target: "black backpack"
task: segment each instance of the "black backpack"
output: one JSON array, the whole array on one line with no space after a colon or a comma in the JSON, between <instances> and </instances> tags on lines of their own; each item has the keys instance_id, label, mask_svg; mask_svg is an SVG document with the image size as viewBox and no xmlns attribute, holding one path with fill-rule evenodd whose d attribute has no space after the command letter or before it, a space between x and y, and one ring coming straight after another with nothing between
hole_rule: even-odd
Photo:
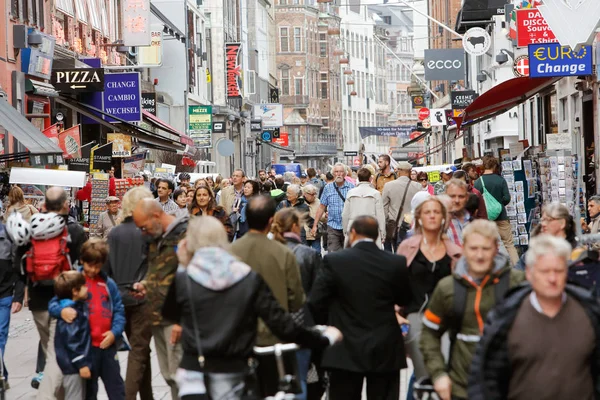
<instances>
[{"instance_id":1,"label":"black backpack","mask_svg":"<svg viewBox=\"0 0 600 400\"><path fill-rule=\"evenodd\" d=\"M454 278L454 291L451 317L448 326L448 331L450 339L450 349L447 367L450 368L452 354L455 342L456 342L458 333L460 333L466 309L467 297L467 287L459 282L460 281ZM498 304L502 302L506 294L510 288L510 271L507 271L499 277L499 282L495 284L494 289L495 299L495 303Z\"/></svg>"}]
</instances>

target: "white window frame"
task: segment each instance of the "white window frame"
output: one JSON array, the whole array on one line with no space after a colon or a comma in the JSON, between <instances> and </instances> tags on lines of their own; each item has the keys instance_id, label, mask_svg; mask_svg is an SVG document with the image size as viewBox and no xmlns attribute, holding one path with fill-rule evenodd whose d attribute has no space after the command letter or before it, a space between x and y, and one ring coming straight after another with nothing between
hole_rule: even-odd
<instances>
[{"instance_id":1,"label":"white window frame","mask_svg":"<svg viewBox=\"0 0 600 400\"><path fill-rule=\"evenodd\" d=\"M280 44L279 42L280 47L280 51L285 53L290 51L289 46L289 33L290 35L289 27L281 27L279 28L280 32ZM286 49L284 49L282 44L284 43L283 38L284 40L284 36L285 38ZM284 29L286 32L285 37L282 33Z\"/></svg>"},{"instance_id":2,"label":"white window frame","mask_svg":"<svg viewBox=\"0 0 600 400\"><path fill-rule=\"evenodd\" d=\"M90 25L91 23L92 28L98 31L102 31L101 17L100 14L97 2L97 0L86 0L85 2L87 3L90 20Z\"/></svg>"},{"instance_id":3,"label":"white window frame","mask_svg":"<svg viewBox=\"0 0 600 400\"><path fill-rule=\"evenodd\" d=\"M304 88L304 78L302 77L294 77L294 95L299 96L303 96L305 91ZM298 89L300 89L300 93L298 93Z\"/></svg>"},{"instance_id":4,"label":"white window frame","mask_svg":"<svg viewBox=\"0 0 600 400\"><path fill-rule=\"evenodd\" d=\"M246 72L247 88L247 93L245 94L251 95L256 93L256 72L253 70L249 70Z\"/></svg>"},{"instance_id":5,"label":"white window frame","mask_svg":"<svg viewBox=\"0 0 600 400\"><path fill-rule=\"evenodd\" d=\"M281 87L282 95L291 95L291 91L290 70L286 69L282 69L281 72ZM286 81L287 83L287 92L285 89L283 82ZM284 73L288 75L284 77Z\"/></svg>"},{"instance_id":6,"label":"white window frame","mask_svg":"<svg viewBox=\"0 0 600 400\"><path fill-rule=\"evenodd\" d=\"M88 20L86 7L85 0L75 0L75 4L76 16L77 21L87 25L88 24Z\"/></svg>"},{"instance_id":7,"label":"white window frame","mask_svg":"<svg viewBox=\"0 0 600 400\"><path fill-rule=\"evenodd\" d=\"M73 2L73 0L56 0L56 9L69 16L74 18L75 16L75 10Z\"/></svg>"},{"instance_id":8,"label":"white window frame","mask_svg":"<svg viewBox=\"0 0 600 400\"><path fill-rule=\"evenodd\" d=\"M296 52L302 52L302 28L300 27L294 27L293 30L293 36L294 42L293 51Z\"/></svg>"}]
</instances>

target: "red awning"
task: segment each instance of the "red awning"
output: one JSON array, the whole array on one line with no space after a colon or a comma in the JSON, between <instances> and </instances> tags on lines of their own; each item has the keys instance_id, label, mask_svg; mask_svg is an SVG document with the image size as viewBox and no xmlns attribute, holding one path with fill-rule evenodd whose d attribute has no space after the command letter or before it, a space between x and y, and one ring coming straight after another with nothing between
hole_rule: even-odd
<instances>
[{"instance_id":1,"label":"red awning","mask_svg":"<svg viewBox=\"0 0 600 400\"><path fill-rule=\"evenodd\" d=\"M522 77L509 80L502 83L485 92L480 96L470 105L465 110L462 117L454 118L459 128L469 126L486 120L502 113L522 103L550 86L559 80L559 77L545 78L537 78Z\"/></svg>"},{"instance_id":2,"label":"red awning","mask_svg":"<svg viewBox=\"0 0 600 400\"><path fill-rule=\"evenodd\" d=\"M184 134L181 134L180 137L180 142L183 144L190 146L194 146L194 144L192 138Z\"/></svg>"},{"instance_id":3,"label":"red awning","mask_svg":"<svg viewBox=\"0 0 600 400\"><path fill-rule=\"evenodd\" d=\"M169 125L149 112L145 110L141 110L143 111L143 116L148 119L151 123L155 125L159 128L167 132L174 134L174 135L181 136L181 133L174 128Z\"/></svg>"}]
</instances>

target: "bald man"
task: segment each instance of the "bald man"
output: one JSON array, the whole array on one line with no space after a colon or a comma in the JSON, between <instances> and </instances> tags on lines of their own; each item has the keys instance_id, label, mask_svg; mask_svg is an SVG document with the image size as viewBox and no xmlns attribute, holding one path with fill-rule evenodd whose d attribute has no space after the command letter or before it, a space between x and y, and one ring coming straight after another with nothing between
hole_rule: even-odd
<instances>
[{"instance_id":1,"label":"bald man","mask_svg":"<svg viewBox=\"0 0 600 400\"><path fill-rule=\"evenodd\" d=\"M28 286L29 308L32 313L40 338L40 342L47 361L43 373L43 378L38 390L38 399L54 399L62 384L62 373L56 361L54 346L54 335L56 327L56 320L51 320L48 311L48 304L54 295L54 287L52 282L34 285L29 281ZM68 247L70 260L73 266L78 265L81 246L86 241L84 230L74 218L69 216L69 199L66 191L60 187L51 187L46 190L44 205L46 212L53 212L62 216L65 220L69 237ZM17 250L17 260L21 260L30 245L26 245ZM22 275L22 282L27 282L27 275Z\"/></svg>"},{"instance_id":2,"label":"bald man","mask_svg":"<svg viewBox=\"0 0 600 400\"><path fill-rule=\"evenodd\" d=\"M186 233L189 216L185 215L179 218L166 213L158 202L153 199L144 199L138 203L133 213L133 219L135 223L147 237L149 241L148 258L148 271L146 277L140 282L134 284L134 289L138 291L138 296L147 298L151 314L152 332L155 342L161 374L170 387L173 399L178 399L178 388L174 378L180 363L182 355L182 349L179 340L181 333L181 328L176 321L167 321L162 318L162 307L178 266L176 251L178 243Z\"/></svg>"}]
</instances>

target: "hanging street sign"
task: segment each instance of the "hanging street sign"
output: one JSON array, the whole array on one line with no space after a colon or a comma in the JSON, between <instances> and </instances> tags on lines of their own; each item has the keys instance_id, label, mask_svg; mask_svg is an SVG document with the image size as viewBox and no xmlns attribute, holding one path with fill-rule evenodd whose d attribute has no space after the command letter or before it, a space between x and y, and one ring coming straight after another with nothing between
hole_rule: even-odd
<instances>
[{"instance_id":1,"label":"hanging street sign","mask_svg":"<svg viewBox=\"0 0 600 400\"><path fill-rule=\"evenodd\" d=\"M525 47L530 44L551 43L558 42L558 41L542 15L537 9L521 9L516 11L517 19L517 47Z\"/></svg>"},{"instance_id":2,"label":"hanging street sign","mask_svg":"<svg viewBox=\"0 0 600 400\"><path fill-rule=\"evenodd\" d=\"M595 30L600 20L600 1L596 0L544 0L543 5L539 5L538 8L556 37L562 45L567 45L576 51L580 45L592 44L591 43L595 34Z\"/></svg>"},{"instance_id":3,"label":"hanging street sign","mask_svg":"<svg viewBox=\"0 0 600 400\"><path fill-rule=\"evenodd\" d=\"M124 72L122 73L105 74L105 83L103 95L103 99L104 111L108 114L119 118L129 122L142 122L142 99L140 77L140 72ZM118 121L105 115L105 120L109 122L116 122Z\"/></svg>"},{"instance_id":4,"label":"hanging street sign","mask_svg":"<svg viewBox=\"0 0 600 400\"><path fill-rule=\"evenodd\" d=\"M591 46L584 46L578 51L574 51L567 46L562 46L559 44L540 44L538 45L529 45L530 77L534 78L547 77L578 76L592 75L592 50Z\"/></svg>"},{"instance_id":5,"label":"hanging street sign","mask_svg":"<svg viewBox=\"0 0 600 400\"><path fill-rule=\"evenodd\" d=\"M489 34L484 28L475 27L468 30L463 37L462 41L464 50L469 54L477 56L480 56L484 54L490 49L491 43L491 38Z\"/></svg>"},{"instance_id":6,"label":"hanging street sign","mask_svg":"<svg viewBox=\"0 0 600 400\"><path fill-rule=\"evenodd\" d=\"M424 107L422 108L420 108L418 112L418 119L422 121L429 117L430 113L430 111L428 108Z\"/></svg>"},{"instance_id":7,"label":"hanging street sign","mask_svg":"<svg viewBox=\"0 0 600 400\"><path fill-rule=\"evenodd\" d=\"M514 60L513 67L513 72L516 77L528 77L529 75L529 57L524 55L523 56L519 56Z\"/></svg>"},{"instance_id":8,"label":"hanging street sign","mask_svg":"<svg viewBox=\"0 0 600 400\"><path fill-rule=\"evenodd\" d=\"M445 109L431 109L431 118L430 120L431 126L445 126L447 123L445 112ZM425 123L424 126L425 128Z\"/></svg>"},{"instance_id":9,"label":"hanging street sign","mask_svg":"<svg viewBox=\"0 0 600 400\"><path fill-rule=\"evenodd\" d=\"M63 93L92 92L103 92L105 83L104 74L104 69L100 68L75 68L73 69L56 69L52 70L51 78L51 82L55 89Z\"/></svg>"}]
</instances>

